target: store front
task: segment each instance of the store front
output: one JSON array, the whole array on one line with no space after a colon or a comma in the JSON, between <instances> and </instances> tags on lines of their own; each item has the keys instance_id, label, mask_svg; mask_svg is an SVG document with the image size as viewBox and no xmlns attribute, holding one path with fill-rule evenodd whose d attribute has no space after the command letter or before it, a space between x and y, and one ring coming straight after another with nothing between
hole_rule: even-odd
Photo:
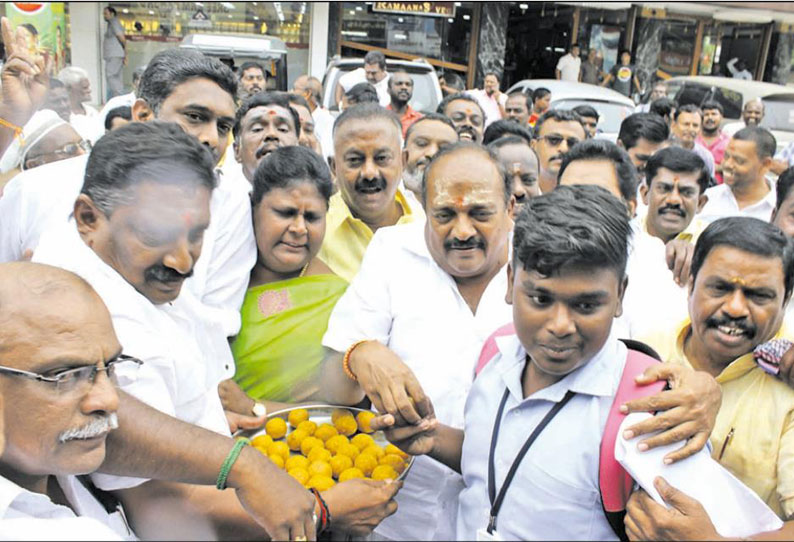
<instances>
[{"instance_id":1,"label":"store front","mask_svg":"<svg viewBox=\"0 0 794 542\"><path fill-rule=\"evenodd\" d=\"M186 35L195 34L269 35L281 39L287 45L288 87L300 75L308 71L311 11L306 2L111 2L107 4L115 8L126 34L128 55L124 73L125 86L130 87L132 71L161 50L177 46ZM275 65L264 64L275 76Z\"/></svg>"},{"instance_id":2,"label":"store front","mask_svg":"<svg viewBox=\"0 0 794 542\"><path fill-rule=\"evenodd\" d=\"M348 57L360 57L372 50L380 50L389 57L409 60L423 57L441 73L451 71L468 80L476 64L476 31L481 6L473 2L343 2L337 5L341 21L336 50L330 53Z\"/></svg>"}]
</instances>

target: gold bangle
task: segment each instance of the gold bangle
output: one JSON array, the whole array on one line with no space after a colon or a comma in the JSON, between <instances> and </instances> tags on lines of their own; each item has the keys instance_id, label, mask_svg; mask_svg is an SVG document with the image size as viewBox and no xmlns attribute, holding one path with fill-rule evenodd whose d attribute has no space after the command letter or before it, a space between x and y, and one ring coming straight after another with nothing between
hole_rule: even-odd
<instances>
[{"instance_id":1,"label":"gold bangle","mask_svg":"<svg viewBox=\"0 0 794 542\"><path fill-rule=\"evenodd\" d=\"M20 145L24 145L24 141L22 137L23 128L4 119L0 117L0 125L8 128L14 131L14 138L18 138L20 141Z\"/></svg>"},{"instance_id":2,"label":"gold bangle","mask_svg":"<svg viewBox=\"0 0 794 542\"><path fill-rule=\"evenodd\" d=\"M351 354L358 346L365 342L368 342L368 339L364 339L356 342L348 348L343 358L342 366L345 373L348 378L355 382L358 382L358 378L352 371L349 366Z\"/></svg>"}]
</instances>

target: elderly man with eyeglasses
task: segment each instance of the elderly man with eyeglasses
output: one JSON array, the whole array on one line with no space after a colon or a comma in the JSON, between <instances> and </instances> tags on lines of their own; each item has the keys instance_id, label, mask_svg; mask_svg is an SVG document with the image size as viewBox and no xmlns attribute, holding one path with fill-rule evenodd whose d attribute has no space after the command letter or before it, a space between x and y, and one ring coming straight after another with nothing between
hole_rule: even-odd
<instances>
[{"instance_id":1,"label":"elderly man with eyeglasses","mask_svg":"<svg viewBox=\"0 0 794 542\"><path fill-rule=\"evenodd\" d=\"M100 298L86 282L72 273L53 267L27 263L0 264L0 395L5 406L5 414L0 420L0 538L23 536L30 539L125 539L132 536L118 507L109 513L94 496L95 487L83 475L97 470L105 459L107 435L117 427L118 394L111 382L119 364L135 369L140 362L123 354L108 313ZM2 452L3 434L6 448Z\"/></svg>"}]
</instances>

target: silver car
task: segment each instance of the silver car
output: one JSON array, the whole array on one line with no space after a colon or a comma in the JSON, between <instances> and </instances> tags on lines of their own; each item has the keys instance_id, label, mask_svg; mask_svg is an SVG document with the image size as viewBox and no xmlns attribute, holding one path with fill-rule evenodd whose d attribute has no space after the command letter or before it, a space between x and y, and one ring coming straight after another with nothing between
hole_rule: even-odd
<instances>
[{"instance_id":1,"label":"silver car","mask_svg":"<svg viewBox=\"0 0 794 542\"><path fill-rule=\"evenodd\" d=\"M551 91L551 109L572 109L580 105L588 105L594 108L599 114L598 137L616 142L621 123L626 117L634 112L635 106L632 100L614 90L590 84L552 79L521 80L508 89L507 93L520 92L531 94L536 88L545 87Z\"/></svg>"}]
</instances>

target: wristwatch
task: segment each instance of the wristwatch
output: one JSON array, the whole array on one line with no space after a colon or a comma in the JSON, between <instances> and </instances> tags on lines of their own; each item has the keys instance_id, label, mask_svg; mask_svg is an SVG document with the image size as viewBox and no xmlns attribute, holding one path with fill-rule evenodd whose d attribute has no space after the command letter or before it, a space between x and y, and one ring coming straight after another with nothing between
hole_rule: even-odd
<instances>
[{"instance_id":1,"label":"wristwatch","mask_svg":"<svg viewBox=\"0 0 794 542\"><path fill-rule=\"evenodd\" d=\"M257 402L256 401L254 405L252 408L252 412L255 416L260 417L264 416L267 414L267 410L264 404Z\"/></svg>"}]
</instances>

